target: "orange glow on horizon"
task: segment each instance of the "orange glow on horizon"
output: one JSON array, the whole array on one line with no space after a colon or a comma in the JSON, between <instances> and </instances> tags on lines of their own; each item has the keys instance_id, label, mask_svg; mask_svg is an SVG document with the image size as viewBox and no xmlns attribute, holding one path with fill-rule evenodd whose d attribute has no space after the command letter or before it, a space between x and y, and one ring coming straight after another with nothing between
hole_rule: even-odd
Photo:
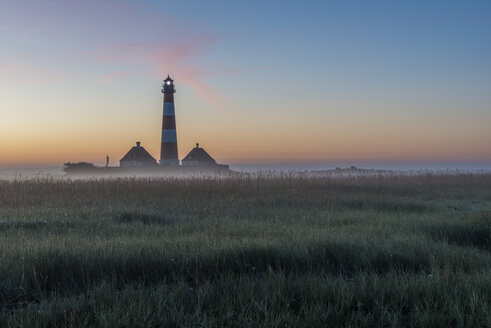
<instances>
[{"instance_id":1,"label":"orange glow on horizon","mask_svg":"<svg viewBox=\"0 0 491 328\"><path fill-rule=\"evenodd\" d=\"M221 130L215 128L213 134L198 123L178 126L179 154L180 160L198 143L220 163L281 163L359 161L491 161L491 156L486 139L470 135L465 138L450 138L442 132L427 133L418 137L392 133L389 138L383 130L369 135L363 130L354 132L349 126L343 134L339 129L328 131L311 131L303 136L293 135L288 128L277 131L257 129L254 134L249 134L239 126L228 126ZM153 122L158 128L146 129L135 129L130 133L107 131L101 126L92 129L86 134L83 129L53 129L44 133L40 130L30 133L19 131L13 135L0 134L0 166L33 165L61 166L65 162L86 161L104 165L106 155L110 155L110 165L119 165L119 160L138 140L158 161L160 154L160 139L159 122ZM123 123L121 129L125 130Z\"/></svg>"}]
</instances>

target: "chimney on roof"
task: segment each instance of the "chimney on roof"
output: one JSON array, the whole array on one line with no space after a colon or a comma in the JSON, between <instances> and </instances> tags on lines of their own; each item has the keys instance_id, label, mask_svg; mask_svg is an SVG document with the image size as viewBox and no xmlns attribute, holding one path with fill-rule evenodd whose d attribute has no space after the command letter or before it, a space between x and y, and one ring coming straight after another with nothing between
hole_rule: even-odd
<instances>
[{"instance_id":1,"label":"chimney on roof","mask_svg":"<svg viewBox=\"0 0 491 328\"><path fill-rule=\"evenodd\" d=\"M199 146L199 143L196 143L196 147L198 150Z\"/></svg>"},{"instance_id":2,"label":"chimney on roof","mask_svg":"<svg viewBox=\"0 0 491 328\"><path fill-rule=\"evenodd\" d=\"M140 148L140 144L141 144L138 140L136 143L136 147L139 148Z\"/></svg>"}]
</instances>

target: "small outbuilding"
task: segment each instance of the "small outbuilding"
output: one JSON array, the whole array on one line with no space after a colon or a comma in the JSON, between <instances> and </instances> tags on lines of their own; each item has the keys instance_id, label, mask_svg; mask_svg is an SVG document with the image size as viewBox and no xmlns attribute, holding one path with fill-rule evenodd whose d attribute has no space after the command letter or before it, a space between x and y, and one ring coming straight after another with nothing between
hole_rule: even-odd
<instances>
[{"instance_id":1,"label":"small outbuilding","mask_svg":"<svg viewBox=\"0 0 491 328\"><path fill-rule=\"evenodd\" d=\"M157 161L141 146L140 142L136 142L136 146L132 147L124 157L120 161L120 167L151 167L158 166Z\"/></svg>"}]
</instances>

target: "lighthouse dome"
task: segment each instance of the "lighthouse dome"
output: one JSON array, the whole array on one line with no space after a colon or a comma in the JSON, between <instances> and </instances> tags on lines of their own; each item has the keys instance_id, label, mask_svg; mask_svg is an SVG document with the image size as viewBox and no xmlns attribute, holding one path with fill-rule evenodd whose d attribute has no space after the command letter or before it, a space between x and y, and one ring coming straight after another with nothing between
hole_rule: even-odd
<instances>
[{"instance_id":1,"label":"lighthouse dome","mask_svg":"<svg viewBox=\"0 0 491 328\"><path fill-rule=\"evenodd\" d=\"M174 80L170 78L169 74L168 77L163 81L163 85L162 93L166 94L171 94L175 93L175 89Z\"/></svg>"}]
</instances>

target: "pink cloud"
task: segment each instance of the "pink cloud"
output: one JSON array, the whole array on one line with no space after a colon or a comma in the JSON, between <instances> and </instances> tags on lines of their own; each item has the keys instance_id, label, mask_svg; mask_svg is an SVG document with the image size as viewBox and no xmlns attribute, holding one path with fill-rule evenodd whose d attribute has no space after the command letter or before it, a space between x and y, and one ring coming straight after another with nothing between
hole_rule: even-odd
<instances>
[{"instance_id":1,"label":"pink cloud","mask_svg":"<svg viewBox=\"0 0 491 328\"><path fill-rule=\"evenodd\" d=\"M104 82L102 83L109 82L120 80L130 75L131 73L127 71L117 71L119 72L114 72L106 74L100 75L99 78L99 82Z\"/></svg>"},{"instance_id":2,"label":"pink cloud","mask_svg":"<svg viewBox=\"0 0 491 328\"><path fill-rule=\"evenodd\" d=\"M21 31L16 34L16 36L31 36L40 32L44 29L40 28L31 28L29 29L28 29Z\"/></svg>"},{"instance_id":3,"label":"pink cloud","mask_svg":"<svg viewBox=\"0 0 491 328\"><path fill-rule=\"evenodd\" d=\"M129 6L129 4L120 3L112 2L106 2L99 0L97 1L78 1L72 2L68 1L60 2L50 2L45 4L45 5L56 6L75 6L82 7L86 6L95 7L116 7ZM132 5L135 6L137 5Z\"/></svg>"},{"instance_id":4,"label":"pink cloud","mask_svg":"<svg viewBox=\"0 0 491 328\"><path fill-rule=\"evenodd\" d=\"M201 58L212 51L219 40L214 35L203 30L202 26L196 26L194 22L175 15L166 15L165 10L156 10L164 5L148 6L139 2L123 0L119 1L99 0L60 0L40 2L32 0L19 0L22 6L16 3L7 8L13 14L21 8L33 8L37 10L27 10L21 21L14 20L2 22L4 28L18 36L23 35L30 40L29 36L42 32L47 45L57 49L53 51L48 47L40 47L35 59L38 63L45 59L47 67L59 57L60 63L52 71L67 69L66 78L71 77L80 72L93 75L97 82L101 83L119 80L134 74L152 74L160 79L165 77L168 73L173 74L179 82L193 90L196 96L220 110L229 110L233 108L219 92L206 79L240 74L241 70L212 67L203 67ZM28 78L33 74L43 77L58 76L49 70L34 67L14 68L25 71L13 73L11 66L9 75L21 80ZM84 66L84 71L68 65ZM77 35L77 43L72 40L73 35ZM167 33L170 25L173 33Z\"/></svg>"},{"instance_id":5,"label":"pink cloud","mask_svg":"<svg viewBox=\"0 0 491 328\"><path fill-rule=\"evenodd\" d=\"M43 32L43 28L36 27L34 28L17 28L6 26L0 26L0 32L4 32L4 35L8 35L9 36L18 38L19 37L28 37L41 32L42 30Z\"/></svg>"},{"instance_id":6,"label":"pink cloud","mask_svg":"<svg viewBox=\"0 0 491 328\"><path fill-rule=\"evenodd\" d=\"M209 36L204 35L186 38L181 38L180 42L175 42L167 44L131 42L107 45L81 53L81 54L90 58L112 63L133 64L151 64L154 69L156 67L160 69L178 66L197 57L199 55L209 51L216 42L216 40Z\"/></svg>"},{"instance_id":7,"label":"pink cloud","mask_svg":"<svg viewBox=\"0 0 491 328\"><path fill-rule=\"evenodd\" d=\"M7 74L21 74L30 73L38 71L42 70L41 69L37 67L23 64L18 64L10 63L8 64L4 64L0 65L0 72Z\"/></svg>"},{"instance_id":8,"label":"pink cloud","mask_svg":"<svg viewBox=\"0 0 491 328\"><path fill-rule=\"evenodd\" d=\"M233 69L228 69L222 70L218 69L213 71L206 71L193 67L189 67L179 72L179 82L190 87L198 97L219 110L226 111L239 111L238 107L232 104L221 94L217 90L202 82L203 79L227 76L240 73L243 70Z\"/></svg>"},{"instance_id":9,"label":"pink cloud","mask_svg":"<svg viewBox=\"0 0 491 328\"><path fill-rule=\"evenodd\" d=\"M206 70L200 67L194 62L201 56L210 51L217 42L216 38L209 35L200 35L186 38L183 38L178 42L162 45L147 43L124 43L101 47L95 51L94 50L85 52L85 55L103 62L131 65L146 66L156 77L161 78L169 74L176 76L179 82L191 88L197 97L219 110L231 110L235 108L215 89L201 81L204 79L240 74L243 70L239 69L220 69ZM132 74L125 70L124 72L116 72L100 76L101 82L106 82L122 78Z\"/></svg>"},{"instance_id":10,"label":"pink cloud","mask_svg":"<svg viewBox=\"0 0 491 328\"><path fill-rule=\"evenodd\" d=\"M51 70L46 68L22 63L17 63L13 62L15 63L0 64L0 81L5 82L13 83L39 82L48 83L59 82L65 80L65 75L60 72L55 70Z\"/></svg>"},{"instance_id":11,"label":"pink cloud","mask_svg":"<svg viewBox=\"0 0 491 328\"><path fill-rule=\"evenodd\" d=\"M213 39L206 40L200 39L195 42L180 44L162 48L150 55L156 69L157 74L161 77L171 73L178 77L178 81L184 85L188 86L194 91L195 95L218 110L229 111L236 108L226 100L226 98L215 89L202 81L204 79L227 76L233 74L237 74L241 70L233 69L220 69L206 70L200 67L193 62L198 56L202 56L214 43Z\"/></svg>"}]
</instances>

